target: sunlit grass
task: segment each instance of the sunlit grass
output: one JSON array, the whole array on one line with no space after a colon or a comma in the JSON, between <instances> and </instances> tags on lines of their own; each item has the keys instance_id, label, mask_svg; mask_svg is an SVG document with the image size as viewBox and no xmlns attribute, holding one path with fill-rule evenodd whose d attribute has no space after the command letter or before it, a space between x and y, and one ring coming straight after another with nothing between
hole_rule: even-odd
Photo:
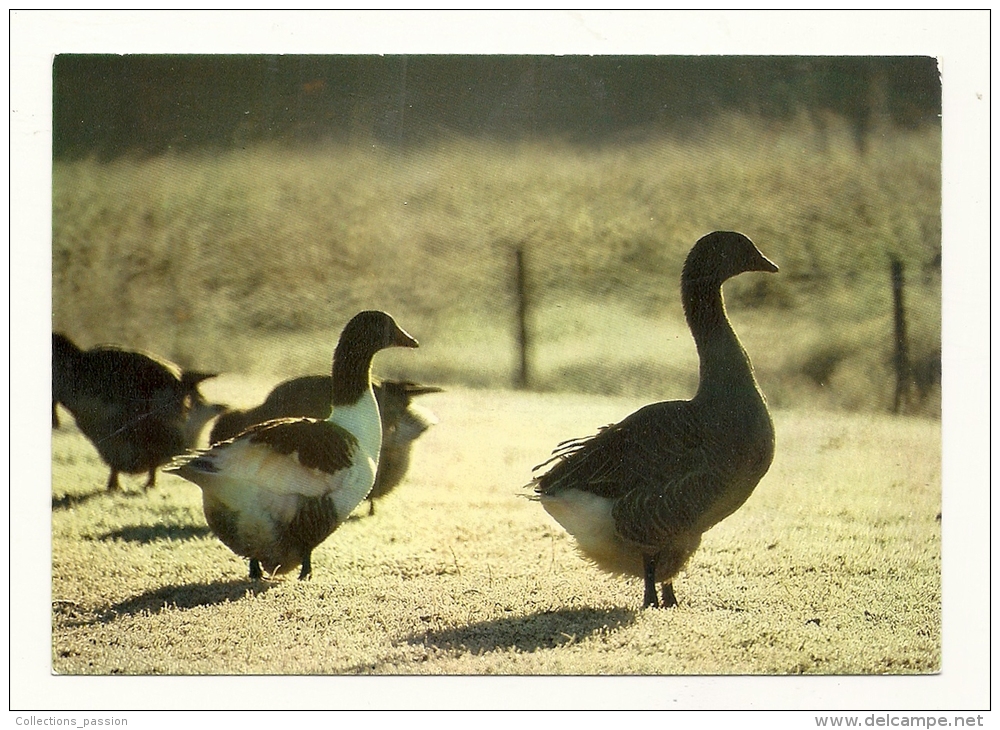
<instances>
[{"instance_id":1,"label":"sunlit grass","mask_svg":"<svg viewBox=\"0 0 1000 730\"><path fill-rule=\"evenodd\" d=\"M387 308L422 344L418 350L379 354L375 371L446 386L425 402L442 420L418 441L411 476L376 515L347 522L315 552L313 582L284 581L251 590L246 565L206 530L197 487L167 474L150 494L105 495L106 466L70 423L53 433L53 669L58 673L606 674L735 673L910 673L940 669L940 434L938 389L910 411L919 418L884 417L893 396L890 253L905 261L911 357L928 363L940 349L940 146L937 130L897 131L873 139L868 155L859 156L847 131L729 118L699 134L582 148L551 140L502 145L459 139L405 152L331 145L308 148L252 147L222 153L55 162L53 184L53 325L86 346L105 341L153 350L185 365L224 373L202 387L208 398L242 408L254 404L282 377L327 371L338 331L359 308ZM748 274L726 285L729 312L776 416L779 447L770 472L744 507L710 532L677 583L678 611L640 611L641 584L602 574L577 556L569 537L520 488L559 440L588 434L651 400L692 396L698 361L681 312L678 288L682 260L698 236L719 227L744 231L782 268L778 275ZM517 365L513 252L526 251L533 393L509 391ZM136 493L143 479L122 479Z\"/></svg>"},{"instance_id":2,"label":"sunlit grass","mask_svg":"<svg viewBox=\"0 0 1000 730\"><path fill-rule=\"evenodd\" d=\"M925 419L781 411L776 414L778 452L770 471L744 506L705 535L702 546L674 584L681 604L675 611L641 610L642 581L605 575L579 557L568 536L521 487L555 444L624 416L643 402L639 399L455 389L425 397L442 421L417 442L410 477L368 517L363 507L314 552L312 581L281 580L255 588L246 580L247 566L206 529L197 486L163 473L155 490L141 494L142 476L122 479L130 495L105 495L106 470L71 422L53 433L52 591L53 605L52 667L58 674L882 674L935 672L941 667L940 423ZM228 376L212 394L265 392L270 382Z\"/></svg>"}]
</instances>

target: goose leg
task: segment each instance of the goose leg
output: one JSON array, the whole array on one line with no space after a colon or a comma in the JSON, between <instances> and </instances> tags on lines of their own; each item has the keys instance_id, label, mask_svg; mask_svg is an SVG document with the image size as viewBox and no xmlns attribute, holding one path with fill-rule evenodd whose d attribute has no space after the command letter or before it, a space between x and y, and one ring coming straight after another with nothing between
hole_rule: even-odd
<instances>
[{"instance_id":1,"label":"goose leg","mask_svg":"<svg viewBox=\"0 0 1000 730\"><path fill-rule=\"evenodd\" d=\"M118 477L118 471L112 468L110 472L109 478L107 484L107 491L116 491L120 490L120 487Z\"/></svg>"},{"instance_id":2,"label":"goose leg","mask_svg":"<svg viewBox=\"0 0 1000 730\"><path fill-rule=\"evenodd\" d=\"M659 602L656 589L655 580L655 558L644 555L645 579L645 587L643 608L654 607L659 607Z\"/></svg>"},{"instance_id":3,"label":"goose leg","mask_svg":"<svg viewBox=\"0 0 1000 730\"><path fill-rule=\"evenodd\" d=\"M311 578L311 551L309 551L304 556L300 573L299 580L305 580Z\"/></svg>"},{"instance_id":4,"label":"goose leg","mask_svg":"<svg viewBox=\"0 0 1000 730\"><path fill-rule=\"evenodd\" d=\"M155 467L149 470L148 475L147 481L144 487L145 490L150 490L154 485L155 487L156 471Z\"/></svg>"},{"instance_id":5,"label":"goose leg","mask_svg":"<svg viewBox=\"0 0 1000 730\"><path fill-rule=\"evenodd\" d=\"M676 598L672 587L672 583L664 583L662 586L662 608L669 608L677 606L678 602Z\"/></svg>"},{"instance_id":6,"label":"goose leg","mask_svg":"<svg viewBox=\"0 0 1000 730\"><path fill-rule=\"evenodd\" d=\"M249 578L253 581L258 581L262 579L262 572L260 564L257 559L250 559L249 564Z\"/></svg>"},{"instance_id":7,"label":"goose leg","mask_svg":"<svg viewBox=\"0 0 1000 730\"><path fill-rule=\"evenodd\" d=\"M373 516L375 513L374 501L373 499L369 499L369 516Z\"/></svg>"}]
</instances>

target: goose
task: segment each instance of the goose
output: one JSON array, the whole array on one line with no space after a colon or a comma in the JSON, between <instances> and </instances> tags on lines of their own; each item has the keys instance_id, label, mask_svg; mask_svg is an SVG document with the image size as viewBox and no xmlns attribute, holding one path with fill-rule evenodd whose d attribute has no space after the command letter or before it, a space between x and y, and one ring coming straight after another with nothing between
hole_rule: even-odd
<instances>
[{"instance_id":1,"label":"goose","mask_svg":"<svg viewBox=\"0 0 1000 730\"><path fill-rule=\"evenodd\" d=\"M436 416L427 409L412 403L414 396L443 391L440 387L424 385L405 380L383 380L372 383L380 414L383 436L376 480L367 498L370 516L375 514L375 501L389 494L404 478L409 468L413 442L438 421ZM220 416L213 426L209 439L212 444L232 438L251 425L275 418L303 416L326 419L331 409L331 375L307 375L280 382L260 405L244 411L232 410Z\"/></svg>"},{"instance_id":2,"label":"goose","mask_svg":"<svg viewBox=\"0 0 1000 730\"><path fill-rule=\"evenodd\" d=\"M385 497L401 483L409 468L413 443L417 438L439 421L432 411L411 402L414 396L443 391L439 387L419 384L409 381L383 380L376 391L384 432L380 463L375 483L368 497L370 517L375 514L375 500Z\"/></svg>"},{"instance_id":3,"label":"goose","mask_svg":"<svg viewBox=\"0 0 1000 730\"><path fill-rule=\"evenodd\" d=\"M166 469L202 488L204 513L210 529L235 553L249 559L250 580L261 580L264 570L270 575L281 575L301 566L299 580L312 576L311 551L325 540L369 493L375 480L382 440L381 421L371 382L371 363L376 353L391 346L417 348L418 342L398 326L388 313L368 310L355 315L343 329L332 358L331 409L326 418L290 417L273 419L250 426L232 438L177 458Z\"/></svg>"},{"instance_id":4,"label":"goose","mask_svg":"<svg viewBox=\"0 0 1000 730\"><path fill-rule=\"evenodd\" d=\"M432 412L413 403L414 396L441 392L441 388L433 385L421 385L408 380L380 380L372 384L382 423L382 445L374 487L367 497L369 517L375 514L375 500L383 497L397 487L410 467L410 459L413 442L438 421ZM218 417L209 437L211 444L232 438L248 427L275 418L286 418L294 416L308 416L312 418L326 418L330 413L331 380L329 375L305 375L278 383L260 405L244 411L230 411Z\"/></svg>"},{"instance_id":5,"label":"goose","mask_svg":"<svg viewBox=\"0 0 1000 730\"><path fill-rule=\"evenodd\" d=\"M217 374L181 370L177 365L152 354L106 345L82 350L65 334L53 332L52 409L54 427L59 428L57 404L61 404L72 414L81 432L93 444L101 458L111 468L106 490L120 491L119 473L148 474L145 489L155 487L156 469L195 445L203 427L224 409L223 405L207 403L198 389L199 383Z\"/></svg>"},{"instance_id":6,"label":"goose","mask_svg":"<svg viewBox=\"0 0 1000 730\"><path fill-rule=\"evenodd\" d=\"M595 435L566 441L556 447L551 458L533 469L537 474L529 484L546 512L571 534L583 556L607 572L644 579L643 608L678 605L672 581L698 547L703 533L739 508L749 497L770 466L774 451L774 433L772 421L749 359L727 317L722 296L722 283L743 272L778 272L778 267L762 255L749 238L737 232L717 231L703 237L692 247L682 270L681 289L684 312L699 356L699 386L690 401L668 401L648 404L617 423L599 429ZM661 582L662 605L657 595L656 583Z\"/></svg>"}]
</instances>

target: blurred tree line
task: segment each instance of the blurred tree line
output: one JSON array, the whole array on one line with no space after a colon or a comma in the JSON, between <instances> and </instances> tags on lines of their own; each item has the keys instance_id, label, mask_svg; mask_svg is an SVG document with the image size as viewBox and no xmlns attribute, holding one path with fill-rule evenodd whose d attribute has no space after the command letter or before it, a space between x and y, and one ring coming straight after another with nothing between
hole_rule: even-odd
<instances>
[{"instance_id":1,"label":"blurred tree line","mask_svg":"<svg viewBox=\"0 0 1000 730\"><path fill-rule=\"evenodd\" d=\"M623 136L668 130L682 135L719 113L735 111L778 121L806 113L820 128L832 114L847 120L861 152L871 130L888 124L911 128L940 121L941 89L936 59L925 57L564 56L342 55L62 55L55 56L53 67L53 150L56 157L98 156L107 159L121 154L203 147L225 148L261 141L356 141L405 146L455 134L511 139L554 134L578 142L612 141Z\"/></svg>"}]
</instances>

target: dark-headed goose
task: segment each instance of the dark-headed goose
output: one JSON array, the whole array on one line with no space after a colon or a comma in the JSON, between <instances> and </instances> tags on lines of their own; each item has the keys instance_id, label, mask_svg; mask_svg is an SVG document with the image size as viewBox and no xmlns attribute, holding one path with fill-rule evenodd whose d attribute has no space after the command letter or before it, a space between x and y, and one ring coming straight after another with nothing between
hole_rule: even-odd
<instances>
[{"instance_id":1,"label":"dark-headed goose","mask_svg":"<svg viewBox=\"0 0 1000 730\"><path fill-rule=\"evenodd\" d=\"M663 607L677 605L671 582L700 544L701 534L743 505L768 469L774 453L774 433L770 415L754 377L752 366L726 315L721 290L724 281L743 272L777 272L777 267L760 253L748 238L736 232L713 232L699 240L688 255L680 281L684 311L697 348L700 365L700 383L693 400L661 402L645 406L618 423L603 428L594 436L561 443L548 463L555 463L531 483L545 510L573 536L584 556L606 571L645 578L644 607L659 605L655 582L662 582Z\"/></svg>"},{"instance_id":2,"label":"dark-headed goose","mask_svg":"<svg viewBox=\"0 0 1000 730\"><path fill-rule=\"evenodd\" d=\"M368 497L370 515L374 514L374 500L385 496L401 482L409 467L413 442L437 421L436 416L430 411L412 403L412 397L442 391L439 387L422 385L408 381L382 380L373 383L373 389L379 409L383 433L382 444L376 480ZM313 375L291 379L278 384L259 406L246 410L232 410L219 417L211 430L210 441L215 443L232 438L251 425L276 418L305 416L315 418L327 418L331 407L331 376Z\"/></svg>"},{"instance_id":3,"label":"dark-headed goose","mask_svg":"<svg viewBox=\"0 0 1000 730\"><path fill-rule=\"evenodd\" d=\"M119 473L148 473L146 489L155 485L156 469L195 445L201 430L208 421L224 409L221 405L207 403L197 388L200 382L215 375L182 370L174 364L150 354L109 346L99 346L83 351L63 334L53 333L53 364L52 381L53 427L58 427L56 404L60 404L72 413L79 429L92 443L110 470L108 490L119 490Z\"/></svg>"},{"instance_id":4,"label":"dark-headed goose","mask_svg":"<svg viewBox=\"0 0 1000 730\"><path fill-rule=\"evenodd\" d=\"M214 533L232 550L250 560L250 579L262 578L262 569L269 574L285 574L301 564L300 580L311 575L311 554L370 492L375 479L382 439L381 421L370 378L373 355L388 346L417 347L417 343L385 312L367 311L357 314L344 328L333 355L331 399L333 408L325 420L307 417L274 419L251 426L233 438L177 460L167 468L202 488L205 516Z\"/></svg>"}]
</instances>

